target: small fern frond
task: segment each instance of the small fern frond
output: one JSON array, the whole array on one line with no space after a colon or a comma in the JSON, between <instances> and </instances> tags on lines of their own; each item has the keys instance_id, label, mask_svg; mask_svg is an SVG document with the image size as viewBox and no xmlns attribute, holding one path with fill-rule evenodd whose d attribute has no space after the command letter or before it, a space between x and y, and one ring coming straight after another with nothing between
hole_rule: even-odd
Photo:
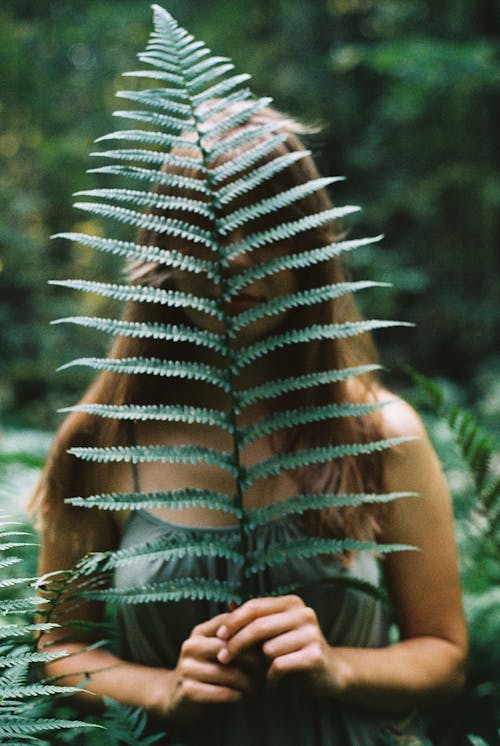
<instances>
[{"instance_id":1,"label":"small fern frond","mask_svg":"<svg viewBox=\"0 0 500 746\"><path fill-rule=\"evenodd\" d=\"M234 200L246 194L272 178L275 175L296 162L310 155L310 151L305 150L303 151L297 151L281 156L262 166L253 170L252 174L243 176L233 181L226 186L220 188L217 193L218 201L221 206L230 204Z\"/></svg>"},{"instance_id":2,"label":"small fern frond","mask_svg":"<svg viewBox=\"0 0 500 746\"><path fill-rule=\"evenodd\" d=\"M218 410L199 407L175 405L117 405L95 404L83 404L60 409L59 412L68 412L73 411L86 412L100 417L138 421L147 421L151 420L158 421L181 422L188 424L196 423L219 427L228 431L233 432L233 425L228 415Z\"/></svg>"},{"instance_id":3,"label":"small fern frond","mask_svg":"<svg viewBox=\"0 0 500 746\"><path fill-rule=\"evenodd\" d=\"M367 504L384 504L402 498L418 496L416 492L392 492L390 493L352 493L348 494L334 493L301 494L254 509L247 511L245 530L252 531L257 525L263 525L286 515L299 515L310 510L321 510L330 508L349 507L357 507Z\"/></svg>"},{"instance_id":4,"label":"small fern frond","mask_svg":"<svg viewBox=\"0 0 500 746\"><path fill-rule=\"evenodd\" d=\"M73 196L82 196L107 199L115 202L128 204L129 203L154 209L161 210L169 209L174 210L179 210L208 218L214 217L211 208L205 201L192 199L184 197L175 197L158 194L154 192L145 192L140 190L122 189L93 189L76 192Z\"/></svg>"},{"instance_id":5,"label":"small fern frond","mask_svg":"<svg viewBox=\"0 0 500 746\"><path fill-rule=\"evenodd\" d=\"M88 599L112 603L140 604L145 603L164 603L183 600L206 600L229 604L233 602L241 603L241 597L237 583L200 578L196 579L190 578L177 578L174 580L149 584L143 587L133 588L112 588L105 590L88 591L83 595Z\"/></svg>"},{"instance_id":6,"label":"small fern frond","mask_svg":"<svg viewBox=\"0 0 500 746\"><path fill-rule=\"evenodd\" d=\"M227 350L222 336L215 333L211 333L188 326L182 326L152 322L140 322L126 321L108 318L81 316L56 319L50 323L54 324L69 323L97 330L108 334L136 338L161 340L179 342L185 342L210 349L222 354Z\"/></svg>"},{"instance_id":7,"label":"small fern frond","mask_svg":"<svg viewBox=\"0 0 500 746\"><path fill-rule=\"evenodd\" d=\"M228 279L227 284L227 291L229 295L236 295L238 291L258 280L285 270L296 270L310 267L317 263L322 262L371 244L380 241L383 236L375 236L370 238L330 243L326 246L278 257L267 262L263 262L249 268Z\"/></svg>"},{"instance_id":8,"label":"small fern frond","mask_svg":"<svg viewBox=\"0 0 500 746\"><path fill-rule=\"evenodd\" d=\"M207 195L207 188L205 183L202 179L163 171L136 166L125 166L118 164L103 166L87 170L87 173L107 174L129 178L163 186L191 191L197 191ZM95 154L102 157L120 160L139 161L155 163L161 166L163 161L157 155L145 150L121 150L119 151L101 151Z\"/></svg>"},{"instance_id":9,"label":"small fern frond","mask_svg":"<svg viewBox=\"0 0 500 746\"><path fill-rule=\"evenodd\" d=\"M300 329L296 329L268 337L268 338L245 347L238 351L238 359L233 363L232 371L235 375L252 362L274 350L282 347L319 340L345 339L378 329L405 326L413 327L412 323L384 320L368 320L356 322L349 322L333 324L314 324Z\"/></svg>"},{"instance_id":10,"label":"small fern frond","mask_svg":"<svg viewBox=\"0 0 500 746\"><path fill-rule=\"evenodd\" d=\"M141 245L132 242L118 241L75 232L53 234L52 238L63 238L84 245L106 254L110 254L128 259L139 260L156 263L177 269L186 270L198 274L206 271L209 277L213 277L213 263L196 258L177 251L161 249L153 246ZM52 284L80 282L84 289L86 281L67 280L69 281L51 281ZM97 286L104 286L108 283L92 283Z\"/></svg>"},{"instance_id":11,"label":"small fern frond","mask_svg":"<svg viewBox=\"0 0 500 746\"><path fill-rule=\"evenodd\" d=\"M152 561L156 559L173 560L185 557L220 557L230 560L238 565L243 565L243 558L238 549L238 536L203 539L189 535L176 538L168 534L157 541L144 543L130 548L113 551L92 553L87 555L84 560L79 566L79 571L83 574L92 574L96 572L105 572L131 563L137 560Z\"/></svg>"},{"instance_id":12,"label":"small fern frond","mask_svg":"<svg viewBox=\"0 0 500 746\"><path fill-rule=\"evenodd\" d=\"M312 180L305 184L289 188L281 193L262 200L253 205L241 208L233 212L222 218L219 224L220 231L223 235L231 233L243 225L259 216L264 215L290 205L309 196L319 190L324 189L328 185L341 180L341 177L325 177Z\"/></svg>"},{"instance_id":13,"label":"small fern frond","mask_svg":"<svg viewBox=\"0 0 500 746\"><path fill-rule=\"evenodd\" d=\"M363 443L345 444L304 449L289 453L278 454L256 463L246 469L246 473L243 481L245 490L258 479L279 475L282 472L320 463L325 463L333 459L372 453L388 449L406 442L417 440L417 437L409 436L404 436Z\"/></svg>"},{"instance_id":14,"label":"small fern frond","mask_svg":"<svg viewBox=\"0 0 500 746\"><path fill-rule=\"evenodd\" d=\"M162 113L169 111L179 117L172 117L172 121L166 126L182 130L184 121L191 119L192 112L188 104L171 98L160 88L153 88L140 91L134 90L120 90L115 93L117 98L121 98L156 108L160 109Z\"/></svg>"},{"instance_id":15,"label":"small fern frond","mask_svg":"<svg viewBox=\"0 0 500 746\"><path fill-rule=\"evenodd\" d=\"M391 553L397 551L418 551L416 547L402 544L382 544L372 541L364 541L353 539L335 539L308 536L295 539L289 539L284 543L276 543L264 550L259 550L250 553L250 563L247 568L247 578L262 570L266 567L284 563L292 559L304 559L319 555L337 555L354 551L364 551L378 554Z\"/></svg>"},{"instance_id":16,"label":"small fern frond","mask_svg":"<svg viewBox=\"0 0 500 746\"><path fill-rule=\"evenodd\" d=\"M167 218L149 213L144 213L125 208L120 208L99 203L88 202L82 203L76 202L74 207L99 216L108 218L160 233L164 233L196 243L200 243L214 251L218 248L214 243L211 233L185 221L172 218Z\"/></svg>"},{"instance_id":17,"label":"small fern frond","mask_svg":"<svg viewBox=\"0 0 500 746\"><path fill-rule=\"evenodd\" d=\"M359 211L360 207L347 205L342 207L328 209L296 220L281 223L273 228L253 234L230 245L228 249L223 252L223 266L228 266L233 259L256 248L282 241L287 241L306 231L323 226L352 213Z\"/></svg>"},{"instance_id":18,"label":"small fern frond","mask_svg":"<svg viewBox=\"0 0 500 746\"><path fill-rule=\"evenodd\" d=\"M107 283L79 280L65 280L63 281L50 281L51 284L76 290L82 292L87 292L127 302L132 301L165 305L174 308L190 308L219 319L223 319L223 314L215 300L177 291L139 285L120 285L112 283Z\"/></svg>"},{"instance_id":19,"label":"small fern frond","mask_svg":"<svg viewBox=\"0 0 500 746\"><path fill-rule=\"evenodd\" d=\"M289 428L304 424L308 424L328 419L348 417L359 417L367 415L381 408L387 402L371 404L331 404L293 409L273 414L265 417L240 429L239 436L241 446L247 446L259 438L285 428Z\"/></svg>"},{"instance_id":20,"label":"small fern frond","mask_svg":"<svg viewBox=\"0 0 500 746\"><path fill-rule=\"evenodd\" d=\"M196 155L196 150L192 141L178 135L171 135L164 132L159 132L148 130L116 130L116 132L110 132L106 135L97 138L96 143L105 142L109 140L136 142L146 145L153 145L166 148L184 148L192 152L194 158ZM147 163L157 163L160 165L165 162L165 157L161 158L161 152L157 150L137 150L137 157L133 159L143 161ZM99 158L118 158L118 160L124 160L120 155L120 151L101 151L99 150L89 155ZM124 156L128 153L126 150L121 152ZM130 151L129 156L134 152Z\"/></svg>"},{"instance_id":21,"label":"small fern frond","mask_svg":"<svg viewBox=\"0 0 500 746\"><path fill-rule=\"evenodd\" d=\"M346 380L351 377L359 376L371 373L381 369L381 365L371 364L338 369L326 370L267 382L258 386L243 390L235 393L235 406L238 413L244 408L258 401L278 397L287 393Z\"/></svg>"},{"instance_id":22,"label":"small fern frond","mask_svg":"<svg viewBox=\"0 0 500 746\"><path fill-rule=\"evenodd\" d=\"M246 311L241 312L231 319L230 328L231 335L235 336L236 332L258 319L279 314L294 308L300 308L338 298L348 294L375 287L389 287L388 283L365 281L337 283L291 294L284 296L280 296Z\"/></svg>"},{"instance_id":23,"label":"small fern frond","mask_svg":"<svg viewBox=\"0 0 500 746\"><path fill-rule=\"evenodd\" d=\"M167 463L190 464L204 463L218 467L236 476L238 472L234 460L233 452L223 452L216 449L199 446L174 446L150 445L148 446L115 446L99 448L95 447L77 447L69 449L68 453L87 461L93 461L99 463L113 463L117 462L136 463L152 462Z\"/></svg>"},{"instance_id":24,"label":"small fern frond","mask_svg":"<svg viewBox=\"0 0 500 746\"><path fill-rule=\"evenodd\" d=\"M91 508L96 507L107 510L134 510L154 508L181 509L188 507L196 507L200 506L205 508L230 513L241 519L241 511L234 506L234 496L214 491L191 488L148 493L137 492L131 493L106 493L84 497L77 497L67 498L66 502L76 507Z\"/></svg>"},{"instance_id":25,"label":"small fern frond","mask_svg":"<svg viewBox=\"0 0 500 746\"><path fill-rule=\"evenodd\" d=\"M86 358L77 359L60 366L58 370L64 370L74 366L84 366L100 371L104 370L124 374L142 374L185 379L206 382L227 392L230 388L227 373L223 370L204 364L162 360L154 358L124 358L120 359L104 358Z\"/></svg>"}]
</instances>

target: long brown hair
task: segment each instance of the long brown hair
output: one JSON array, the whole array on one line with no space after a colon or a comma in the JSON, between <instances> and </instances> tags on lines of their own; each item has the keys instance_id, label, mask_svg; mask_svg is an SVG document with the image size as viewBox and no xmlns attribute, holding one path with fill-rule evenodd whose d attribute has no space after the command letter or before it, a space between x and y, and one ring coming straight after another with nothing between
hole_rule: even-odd
<instances>
[{"instance_id":1,"label":"long brown hair","mask_svg":"<svg viewBox=\"0 0 500 746\"><path fill-rule=\"evenodd\" d=\"M116 420L106 420L81 412L73 412L65 420L58 432L34 499L44 516L61 508L66 497L90 492L89 467L67 453L68 448L85 445L104 446L126 441L123 424ZM297 355L296 350L285 348L269 355L276 378L302 373L376 363L378 356L370 334L364 334L349 339L308 342L306 354ZM144 376L101 372L84 395L82 402L115 404L134 403L191 403L192 384L150 376L144 386ZM375 454L341 459L320 467L309 467L294 472L300 488L307 492L377 492L383 489L382 457ZM380 418L376 413L368 416L333 419L321 427L313 426L289 429L273 437L272 447L280 452L326 444L357 443L381 439L382 427ZM346 381L326 384L276 398L268 403L271 410L336 402L369 402L375 400L378 383L375 373L357 377L355 386ZM327 535L372 538L376 532L382 508L365 505L359 508L327 509L307 516L311 530ZM262 125L269 125L270 137L284 131L286 137L255 165L262 165L280 156L305 150L297 135L304 132L302 127L270 108L263 108L244 123L218 138L219 142L238 142L237 135ZM319 177L314 161L307 154L289 165L276 176L230 202L233 210ZM353 297L349 295L288 313L281 323L282 330L314 324L340 323L359 319L360 315ZM145 357L203 360L203 351L183 344L121 336L115 340L109 353L112 358ZM331 202L325 190L321 189L286 207L251 222L251 231L262 230L331 208ZM345 272L341 258L335 257L298 272L299 288L304 289L345 281ZM133 261L128 264L129 281L142 285L170 288L175 274L170 268L153 262ZM173 323L186 323L184 312L159 305L131 302L125 306L124 319L135 321L159 321ZM336 223L295 235L287 244L287 252L292 253L328 245L342 236L341 227ZM137 243L199 256L199 246L182 239L164 235L151 230L142 230ZM210 169L233 160L254 145L255 141L227 149L224 155L208 165ZM194 178L204 178L201 168L168 170ZM207 230L214 230L206 218L190 214L188 219ZM154 192L176 197L180 190L156 184ZM186 220L186 213L174 207L167 212L169 218ZM267 252L272 256L273 246L258 250L260 258ZM200 196L183 190L182 196ZM222 189L230 180L217 185Z\"/></svg>"}]
</instances>

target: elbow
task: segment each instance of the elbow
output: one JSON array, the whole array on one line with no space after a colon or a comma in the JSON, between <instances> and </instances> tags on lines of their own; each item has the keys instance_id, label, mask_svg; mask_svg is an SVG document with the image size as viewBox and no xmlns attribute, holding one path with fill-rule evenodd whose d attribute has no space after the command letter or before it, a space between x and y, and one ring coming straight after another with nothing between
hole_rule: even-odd
<instances>
[{"instance_id":1,"label":"elbow","mask_svg":"<svg viewBox=\"0 0 500 746\"><path fill-rule=\"evenodd\" d=\"M459 643L450 643L449 654L449 662L444 679L442 689L443 699L451 699L458 696L463 692L466 681L466 673L468 648L466 640Z\"/></svg>"}]
</instances>

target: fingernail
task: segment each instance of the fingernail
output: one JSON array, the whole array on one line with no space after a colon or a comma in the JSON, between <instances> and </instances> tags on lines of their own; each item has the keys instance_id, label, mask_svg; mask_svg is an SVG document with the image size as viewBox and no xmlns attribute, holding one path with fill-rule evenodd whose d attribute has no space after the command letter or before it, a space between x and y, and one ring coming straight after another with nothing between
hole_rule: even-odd
<instances>
[{"instance_id":1,"label":"fingernail","mask_svg":"<svg viewBox=\"0 0 500 746\"><path fill-rule=\"evenodd\" d=\"M224 625L221 625L218 629L216 633L217 637L221 639L225 639L229 636L229 632L228 628Z\"/></svg>"},{"instance_id":2,"label":"fingernail","mask_svg":"<svg viewBox=\"0 0 500 746\"><path fill-rule=\"evenodd\" d=\"M217 657L219 661L219 662L224 663L228 662L230 657L227 648L223 648L218 652Z\"/></svg>"}]
</instances>

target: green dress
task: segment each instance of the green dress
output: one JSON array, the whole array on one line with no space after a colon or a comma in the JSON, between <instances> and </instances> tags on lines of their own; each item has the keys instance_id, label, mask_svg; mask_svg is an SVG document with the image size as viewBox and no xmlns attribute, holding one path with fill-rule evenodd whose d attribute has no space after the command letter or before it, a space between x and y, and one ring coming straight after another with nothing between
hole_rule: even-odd
<instances>
[{"instance_id":1,"label":"green dress","mask_svg":"<svg viewBox=\"0 0 500 746\"><path fill-rule=\"evenodd\" d=\"M421 744L419 724L411 717L393 717L346 705L332 699L313 697L306 693L299 676L284 678L275 688L264 688L257 694L237 704L213 706L199 722L181 727L164 726L168 737L160 742L162 746L182 744L188 746L367 746L384 742L380 734L388 728L392 732L405 734L391 743ZM278 587L297 582L303 584L298 592L308 606L314 608L326 639L332 646L381 647L389 643L389 623L382 603L364 591L330 581L340 578L357 578L376 584L380 581L378 563L372 554L359 552L348 567L334 555L323 555L305 560L297 559L265 569L255 577L254 593L264 597ZM223 604L207 601L183 601L159 604L120 605L119 612L121 654L124 659L151 666L175 668L181 645L195 625L227 610ZM118 589L184 577L205 577L231 580L237 578L238 567L223 558L185 556L174 560L154 559L125 564L116 571L115 583ZM140 509L132 513L122 536L121 549L169 537L174 545L188 535L204 538L237 530L233 527L193 528L170 523ZM300 520L287 518L265 524L255 529L251 537L250 549L258 549L302 535L304 529Z\"/></svg>"}]
</instances>

